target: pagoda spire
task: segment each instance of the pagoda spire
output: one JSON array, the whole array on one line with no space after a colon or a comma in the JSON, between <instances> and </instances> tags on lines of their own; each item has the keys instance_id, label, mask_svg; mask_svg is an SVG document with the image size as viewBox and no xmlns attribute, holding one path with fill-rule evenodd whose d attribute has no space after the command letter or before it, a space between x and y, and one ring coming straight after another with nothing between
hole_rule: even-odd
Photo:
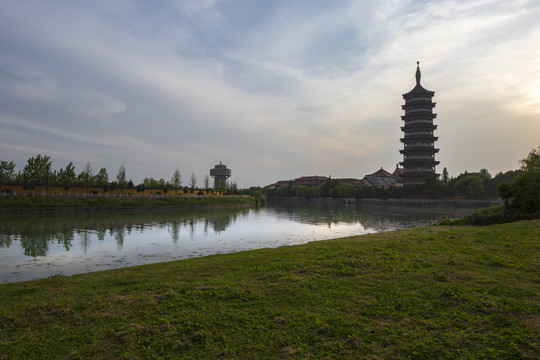
<instances>
[{"instance_id":1,"label":"pagoda spire","mask_svg":"<svg viewBox=\"0 0 540 360\"><path fill-rule=\"evenodd\" d=\"M416 77L416 81L417 85L420 85L421 75L421 74L419 66L419 61L417 61Z\"/></svg>"}]
</instances>

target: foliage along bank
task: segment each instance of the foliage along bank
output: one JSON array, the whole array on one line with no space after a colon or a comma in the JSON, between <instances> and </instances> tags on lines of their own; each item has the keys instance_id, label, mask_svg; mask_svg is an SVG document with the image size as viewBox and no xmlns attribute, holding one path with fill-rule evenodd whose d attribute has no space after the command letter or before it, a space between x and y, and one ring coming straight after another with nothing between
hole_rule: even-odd
<instances>
[{"instance_id":1,"label":"foliage along bank","mask_svg":"<svg viewBox=\"0 0 540 360\"><path fill-rule=\"evenodd\" d=\"M106 209L143 208L175 207L182 208L213 207L244 206L252 206L258 204L258 199L247 196L234 196L204 197L200 196L178 197L124 197L102 196L86 196L70 197L48 196L0 196L0 214L12 215L21 212L26 213L25 209L34 212L64 208L67 209Z\"/></svg>"},{"instance_id":2,"label":"foliage along bank","mask_svg":"<svg viewBox=\"0 0 540 360\"><path fill-rule=\"evenodd\" d=\"M209 176L205 174L202 187L197 186L198 178L192 173L187 184L182 187L182 175L177 167L169 181L147 177L139 184L135 186L132 180L128 179L125 165L121 165L114 180L109 180L109 176L106 168L101 168L96 174L88 162L81 172L77 175L72 161L63 168L53 170L51 157L39 154L29 158L22 171L15 172L15 162L0 160L0 191L4 193L26 193L35 194L52 192L56 194L110 194L125 193L151 195L177 195L190 194L205 195L210 193L215 194L235 194L237 190L236 183L228 183L225 189L212 186Z\"/></svg>"},{"instance_id":3,"label":"foliage along bank","mask_svg":"<svg viewBox=\"0 0 540 360\"><path fill-rule=\"evenodd\" d=\"M268 186L261 190L266 196L289 197L320 198L393 199L412 198L445 199L488 199L522 197L515 203L523 205L528 197L532 203L536 203L535 189L539 186L535 175L534 164L540 152L540 146L539 150L533 149L526 159L520 160L521 169L498 173L493 178L486 168L473 173L465 172L454 178L448 177L448 172L444 169L442 179L436 174L427 177L424 184L416 185L380 187L372 186L354 186L350 184L341 184L336 180L329 178L316 186L295 185L292 181L287 185L282 185L276 188ZM518 189L527 189L528 193L523 193ZM530 209L531 205L526 205Z\"/></svg>"},{"instance_id":4,"label":"foliage along bank","mask_svg":"<svg viewBox=\"0 0 540 360\"><path fill-rule=\"evenodd\" d=\"M528 156L520 161L521 166L520 173L509 182L505 181L500 184L497 188L500 198L504 201L503 205L488 208L479 210L461 219L444 222L454 224L473 224L482 225L507 222L530 219L536 219L540 217L540 147L533 149Z\"/></svg>"}]
</instances>

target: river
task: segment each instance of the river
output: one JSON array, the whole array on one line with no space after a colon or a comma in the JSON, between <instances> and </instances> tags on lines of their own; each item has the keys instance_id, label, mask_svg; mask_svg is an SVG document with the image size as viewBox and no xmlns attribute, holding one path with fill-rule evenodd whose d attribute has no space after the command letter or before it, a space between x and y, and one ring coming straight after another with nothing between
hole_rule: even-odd
<instances>
[{"instance_id":1,"label":"river","mask_svg":"<svg viewBox=\"0 0 540 360\"><path fill-rule=\"evenodd\" d=\"M259 209L251 208L196 211L159 211L123 214L113 213L74 215L0 217L0 283L16 282L58 275L69 275L139 265L255 249L287 246L340 237L395 230L431 224L441 217L456 217L467 213L472 210L449 208L443 209L364 207L340 204L294 204L278 203Z\"/></svg>"}]
</instances>

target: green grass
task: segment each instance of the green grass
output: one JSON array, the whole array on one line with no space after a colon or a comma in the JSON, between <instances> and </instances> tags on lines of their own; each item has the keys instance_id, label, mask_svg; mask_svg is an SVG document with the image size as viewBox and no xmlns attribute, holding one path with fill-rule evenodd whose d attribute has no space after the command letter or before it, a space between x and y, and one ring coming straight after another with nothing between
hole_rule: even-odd
<instances>
[{"instance_id":1,"label":"green grass","mask_svg":"<svg viewBox=\"0 0 540 360\"><path fill-rule=\"evenodd\" d=\"M0 359L9 359L378 359L540 359L540 220L481 227L463 226L435 226L310 243L306 245L259 250L107 271L67 277L59 276L35 281L0 285Z\"/></svg>"},{"instance_id":2,"label":"green grass","mask_svg":"<svg viewBox=\"0 0 540 360\"><path fill-rule=\"evenodd\" d=\"M479 209L467 215L458 219L450 220L449 219L440 221L438 225L484 225L499 224L523 220L540 219L540 213L525 213L515 209L509 209L503 204L493 206Z\"/></svg>"},{"instance_id":3,"label":"green grass","mask_svg":"<svg viewBox=\"0 0 540 360\"><path fill-rule=\"evenodd\" d=\"M147 207L166 206L189 207L223 205L251 205L255 204L256 199L248 197L235 197L231 196L219 197L167 197L155 198L133 197L90 196L70 197L44 196L0 196L0 208L57 208L61 207L84 208L106 208L129 207Z\"/></svg>"}]
</instances>

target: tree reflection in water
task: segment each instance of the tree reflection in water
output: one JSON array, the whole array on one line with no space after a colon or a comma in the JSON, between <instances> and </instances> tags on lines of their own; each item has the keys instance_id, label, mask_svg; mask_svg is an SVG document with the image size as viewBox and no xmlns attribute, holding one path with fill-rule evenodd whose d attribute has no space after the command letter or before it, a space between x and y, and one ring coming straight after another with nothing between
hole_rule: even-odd
<instances>
[{"instance_id":1,"label":"tree reflection in water","mask_svg":"<svg viewBox=\"0 0 540 360\"><path fill-rule=\"evenodd\" d=\"M196 223L204 222L204 232L207 233L209 228L218 233L225 231L230 224L234 222L239 214L248 212L249 208L230 210L186 211L166 212L158 211L126 214L108 213L81 215L14 217L0 217L0 248L9 248L14 241L19 241L26 257L40 257L46 255L50 244L61 244L67 252L71 249L75 236L79 239L81 247L85 254L90 245L93 237L103 242L107 234L115 239L116 245L119 250L124 246L124 241L134 232L143 232L149 229L168 229L174 243L179 242L181 228L189 228L190 238L194 238Z\"/></svg>"},{"instance_id":2,"label":"tree reflection in water","mask_svg":"<svg viewBox=\"0 0 540 360\"><path fill-rule=\"evenodd\" d=\"M108 213L62 216L0 217L0 282L19 281L59 274L69 275L84 272L94 271L222 253L262 248L302 244L313 241L430 224L443 214L432 209L393 208L363 208L358 206L314 203L310 204L269 204L266 208L258 209L251 208L197 211L169 211L153 209L144 213ZM471 211L446 209L446 215L453 216Z\"/></svg>"}]
</instances>

